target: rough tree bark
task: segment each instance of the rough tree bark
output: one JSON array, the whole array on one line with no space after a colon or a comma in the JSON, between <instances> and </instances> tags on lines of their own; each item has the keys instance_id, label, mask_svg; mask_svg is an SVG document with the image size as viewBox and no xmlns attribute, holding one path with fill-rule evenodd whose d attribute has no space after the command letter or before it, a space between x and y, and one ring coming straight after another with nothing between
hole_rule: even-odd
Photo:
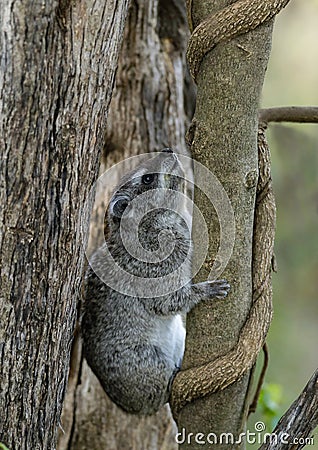
<instances>
[{"instance_id":1,"label":"rough tree bark","mask_svg":"<svg viewBox=\"0 0 318 450\"><path fill-rule=\"evenodd\" d=\"M204 364L230 352L236 346L252 305L252 249L255 195L258 175L257 136L259 100L270 50L272 27L272 19L257 28L252 14L250 21L253 31L239 36L226 43L221 42L224 35L233 36L233 28L242 26L242 31L247 31L245 22L232 19L241 9L246 11L258 2L237 1L237 5L230 1L217 2L212 0L198 2L189 0L188 4L190 24L195 28L209 16L215 14L211 22L213 26L204 25L206 34L199 40L200 26L193 34L200 44L196 48L199 52L198 59L193 50L193 40L189 48L190 66L198 84L197 104L190 136L193 157L210 169L222 183L231 201L235 217L236 238L232 256L223 275L229 280L232 288L229 298L225 301L201 304L190 313L187 320L187 341L182 373L178 374L174 385L173 404L177 405L175 411L180 433L186 432L182 448L202 448L202 441L213 431L219 438L222 433L229 433L236 438L244 430L248 406L249 391L251 383L250 369L234 383L221 391L222 381L214 394L187 404L178 411L178 399L184 381L193 375L186 369L197 368L196 374ZM209 254L205 266L198 276L199 280L206 279L214 262L219 243L219 219L199 191L195 191L195 202L205 214L206 220L209 224L210 244ZM229 361L223 373L224 380L229 377L237 361ZM205 448L228 448L226 442L206 444ZM199 247L200 237L195 231L196 217L194 217L194 248ZM222 15L220 9L232 4L233 8ZM244 348L234 354L238 359L246 352ZM232 443L231 448L245 447L243 442L239 444ZM272 2L257 10L262 14ZM209 32L215 36L215 42L209 39ZM208 378L200 380L208 385ZM210 45L213 51L207 53ZM248 338L242 342L248 345ZM205 55L201 64L199 59Z\"/></svg>"},{"instance_id":2,"label":"rough tree bark","mask_svg":"<svg viewBox=\"0 0 318 450\"><path fill-rule=\"evenodd\" d=\"M0 361L1 373L0 396L0 440L12 450L54 449L68 372L69 358L84 263L84 250L87 240L90 211L85 200L96 177L100 152L103 146L107 111L111 95L118 54L128 2L100 1L16 1L6 0L1 2L0 29L1 73L0 188L0 288Z\"/></svg>"},{"instance_id":3,"label":"rough tree bark","mask_svg":"<svg viewBox=\"0 0 318 450\"><path fill-rule=\"evenodd\" d=\"M193 105L193 87L186 71L185 52L188 36L184 0L139 0L132 1L128 18L116 76L116 83L108 117L107 137L100 172L104 172L115 164L131 156L151 151L158 151L165 147L170 146L183 155L186 151L184 138L186 127L186 113L191 114ZM80 342L76 341L72 361L73 368L69 381L66 406L63 415L62 423L65 434L60 433L58 450L75 449L105 450L129 449L148 450L152 449L171 450L177 447L174 438L176 431L168 406L152 417L142 419L124 413L111 402L81 356ZM103 239L102 226L108 198L111 190L125 171L129 168L129 164L123 164L116 178L109 179L111 186L97 193L92 219L89 248L90 253L100 245Z\"/></svg>"},{"instance_id":4,"label":"rough tree bark","mask_svg":"<svg viewBox=\"0 0 318 450\"><path fill-rule=\"evenodd\" d=\"M285 414L281 418L273 431L273 435L278 439L267 440L258 450L284 450L288 449L293 450L301 449L307 445L312 445L314 441L311 439L314 431L318 424L318 368L308 382L304 389L299 396L293 403Z\"/></svg>"}]
</instances>

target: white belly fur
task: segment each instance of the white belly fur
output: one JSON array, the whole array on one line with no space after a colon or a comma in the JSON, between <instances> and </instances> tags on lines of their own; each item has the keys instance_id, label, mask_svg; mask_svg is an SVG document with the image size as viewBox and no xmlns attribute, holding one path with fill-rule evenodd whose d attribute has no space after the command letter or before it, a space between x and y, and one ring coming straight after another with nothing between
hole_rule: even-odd
<instances>
[{"instance_id":1,"label":"white belly fur","mask_svg":"<svg viewBox=\"0 0 318 450\"><path fill-rule=\"evenodd\" d=\"M176 316L165 318L158 317L156 320L156 326L152 330L150 337L150 342L160 348L162 351L171 362L172 366L179 367L183 358L185 342L185 329L182 320L181 315L176 315Z\"/></svg>"}]
</instances>

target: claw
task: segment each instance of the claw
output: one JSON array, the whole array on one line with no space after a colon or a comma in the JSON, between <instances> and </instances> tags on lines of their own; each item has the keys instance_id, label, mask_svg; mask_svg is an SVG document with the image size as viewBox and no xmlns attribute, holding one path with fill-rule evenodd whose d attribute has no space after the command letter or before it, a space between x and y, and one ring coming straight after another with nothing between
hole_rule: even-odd
<instances>
[{"instance_id":1,"label":"claw","mask_svg":"<svg viewBox=\"0 0 318 450\"><path fill-rule=\"evenodd\" d=\"M224 279L221 280L211 281L211 286L214 292L214 297L220 299L226 298L230 289L230 284Z\"/></svg>"}]
</instances>

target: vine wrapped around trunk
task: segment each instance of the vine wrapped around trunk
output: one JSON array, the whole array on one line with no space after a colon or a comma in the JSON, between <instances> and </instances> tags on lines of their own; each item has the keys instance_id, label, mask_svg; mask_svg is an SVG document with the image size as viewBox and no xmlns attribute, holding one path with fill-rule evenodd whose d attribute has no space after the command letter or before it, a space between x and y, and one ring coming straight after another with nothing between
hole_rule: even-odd
<instances>
[{"instance_id":1,"label":"vine wrapped around trunk","mask_svg":"<svg viewBox=\"0 0 318 450\"><path fill-rule=\"evenodd\" d=\"M271 191L267 192L267 203L259 202L258 210L269 208L271 220L258 221L258 213L254 211L258 176L258 155L257 144L259 100L270 51L273 17L288 1L251 1L223 2L224 9L218 11L219 3L213 0L202 3L195 0L188 0L188 18L192 32L187 53L190 70L198 85L196 110L190 133L191 154L219 178L230 199L234 212L236 224L236 238L232 256L222 277L228 278L232 288L228 301L211 304L201 304L188 314L186 350L182 370L174 380L171 402L178 427L194 434L201 433L206 435L212 431L217 435L225 432L237 436L244 429L249 403L251 369L263 344L271 318L271 303L270 268L267 263L271 260L275 217ZM218 218L199 192L195 190L195 202L204 214L209 225L210 247L207 260L198 277L198 281L205 279L217 253L219 229ZM260 253L257 240L262 238L264 231L271 230L265 257ZM200 236L196 235L196 217L194 216L194 248L199 247ZM183 442L182 448L200 448L200 444ZM212 448L223 448L220 443ZM256 273L261 265L263 271Z\"/></svg>"}]
</instances>

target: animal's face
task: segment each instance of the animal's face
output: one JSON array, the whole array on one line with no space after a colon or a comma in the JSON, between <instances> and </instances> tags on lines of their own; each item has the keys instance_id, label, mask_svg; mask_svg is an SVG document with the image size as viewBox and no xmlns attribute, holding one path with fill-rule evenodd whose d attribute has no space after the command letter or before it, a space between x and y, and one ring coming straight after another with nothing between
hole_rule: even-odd
<instances>
[{"instance_id":1,"label":"animal's face","mask_svg":"<svg viewBox=\"0 0 318 450\"><path fill-rule=\"evenodd\" d=\"M110 202L109 209L109 216L114 222L119 221L125 212L134 215L139 210L144 209L145 212L151 209L164 208L179 210L181 206L179 197L172 192L176 191L184 194L184 173L181 165L176 155L169 149L167 149L159 154L147 161L131 172L124 176L114 193Z\"/></svg>"}]
</instances>

